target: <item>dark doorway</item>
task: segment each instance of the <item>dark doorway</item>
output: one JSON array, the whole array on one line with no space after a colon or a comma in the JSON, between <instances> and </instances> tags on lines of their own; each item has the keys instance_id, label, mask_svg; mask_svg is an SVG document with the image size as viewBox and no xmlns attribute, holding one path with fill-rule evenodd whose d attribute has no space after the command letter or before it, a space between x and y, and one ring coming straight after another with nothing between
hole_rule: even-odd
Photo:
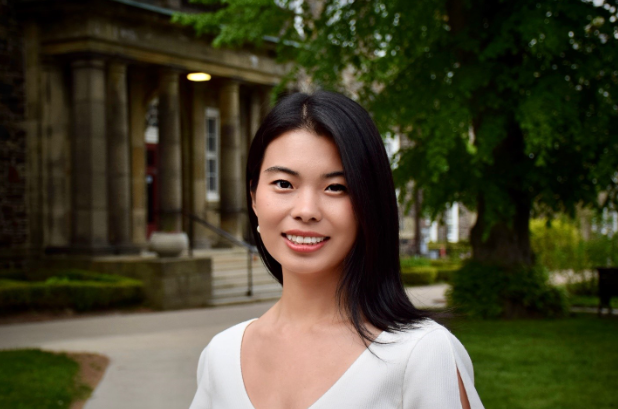
<instances>
[{"instance_id":1,"label":"dark doorway","mask_svg":"<svg viewBox=\"0 0 618 409\"><path fill-rule=\"evenodd\" d=\"M146 185L147 207L147 238L149 238L152 233L158 229L159 221L158 184L158 177L157 172L159 159L158 156L158 144L154 143L146 143Z\"/></svg>"}]
</instances>

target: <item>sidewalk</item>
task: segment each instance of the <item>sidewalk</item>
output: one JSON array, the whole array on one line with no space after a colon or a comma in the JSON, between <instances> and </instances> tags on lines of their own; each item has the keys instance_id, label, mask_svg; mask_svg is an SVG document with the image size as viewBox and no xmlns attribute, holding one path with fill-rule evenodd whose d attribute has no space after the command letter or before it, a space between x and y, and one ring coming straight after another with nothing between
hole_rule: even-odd
<instances>
[{"instance_id":1,"label":"sidewalk","mask_svg":"<svg viewBox=\"0 0 618 409\"><path fill-rule=\"evenodd\" d=\"M94 352L106 355L110 358L110 364L101 382L83 409L187 409L195 392L196 384L196 368L199 355L204 347L215 334L235 324L262 315L274 302L265 302L238 306L151 313L82 318L39 323L0 325L0 349L33 347L56 351ZM433 286L409 288L407 292L417 307L440 307L446 285Z\"/></svg>"}]
</instances>

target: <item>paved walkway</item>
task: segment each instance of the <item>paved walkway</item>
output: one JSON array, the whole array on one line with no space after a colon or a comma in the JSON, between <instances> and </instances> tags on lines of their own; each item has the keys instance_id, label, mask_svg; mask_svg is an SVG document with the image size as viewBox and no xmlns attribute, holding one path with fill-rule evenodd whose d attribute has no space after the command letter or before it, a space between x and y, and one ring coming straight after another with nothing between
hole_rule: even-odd
<instances>
[{"instance_id":1,"label":"paved walkway","mask_svg":"<svg viewBox=\"0 0 618 409\"><path fill-rule=\"evenodd\" d=\"M0 325L0 349L34 347L57 351L94 352L106 355L110 358L110 364L101 382L86 405L84 409L187 409L192 399L196 386L195 372L200 352L215 334L237 323L259 316L272 306L273 302L204 309L83 318L37 323ZM446 285L409 288L408 294L417 306L434 307L442 305Z\"/></svg>"}]
</instances>

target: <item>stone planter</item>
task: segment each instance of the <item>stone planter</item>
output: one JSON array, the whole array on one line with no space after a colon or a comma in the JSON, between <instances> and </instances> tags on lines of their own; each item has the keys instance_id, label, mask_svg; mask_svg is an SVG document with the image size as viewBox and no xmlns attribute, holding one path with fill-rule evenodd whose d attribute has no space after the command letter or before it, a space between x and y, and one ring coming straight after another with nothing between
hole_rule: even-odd
<instances>
[{"instance_id":1,"label":"stone planter","mask_svg":"<svg viewBox=\"0 0 618 409\"><path fill-rule=\"evenodd\" d=\"M189 242L187 234L183 232L153 232L149 241L149 249L154 252L160 257L178 257L184 250L188 249Z\"/></svg>"}]
</instances>

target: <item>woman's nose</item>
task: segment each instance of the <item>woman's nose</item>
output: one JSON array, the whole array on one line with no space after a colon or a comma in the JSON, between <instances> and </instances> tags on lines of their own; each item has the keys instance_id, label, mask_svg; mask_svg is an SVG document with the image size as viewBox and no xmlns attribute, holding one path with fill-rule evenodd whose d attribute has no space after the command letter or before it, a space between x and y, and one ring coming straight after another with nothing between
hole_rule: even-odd
<instances>
[{"instance_id":1,"label":"woman's nose","mask_svg":"<svg viewBox=\"0 0 618 409\"><path fill-rule=\"evenodd\" d=\"M317 221L321 220L322 216L318 199L316 194L308 190L300 190L295 199L294 205L291 212L291 216L295 219L300 220L303 222Z\"/></svg>"}]
</instances>

